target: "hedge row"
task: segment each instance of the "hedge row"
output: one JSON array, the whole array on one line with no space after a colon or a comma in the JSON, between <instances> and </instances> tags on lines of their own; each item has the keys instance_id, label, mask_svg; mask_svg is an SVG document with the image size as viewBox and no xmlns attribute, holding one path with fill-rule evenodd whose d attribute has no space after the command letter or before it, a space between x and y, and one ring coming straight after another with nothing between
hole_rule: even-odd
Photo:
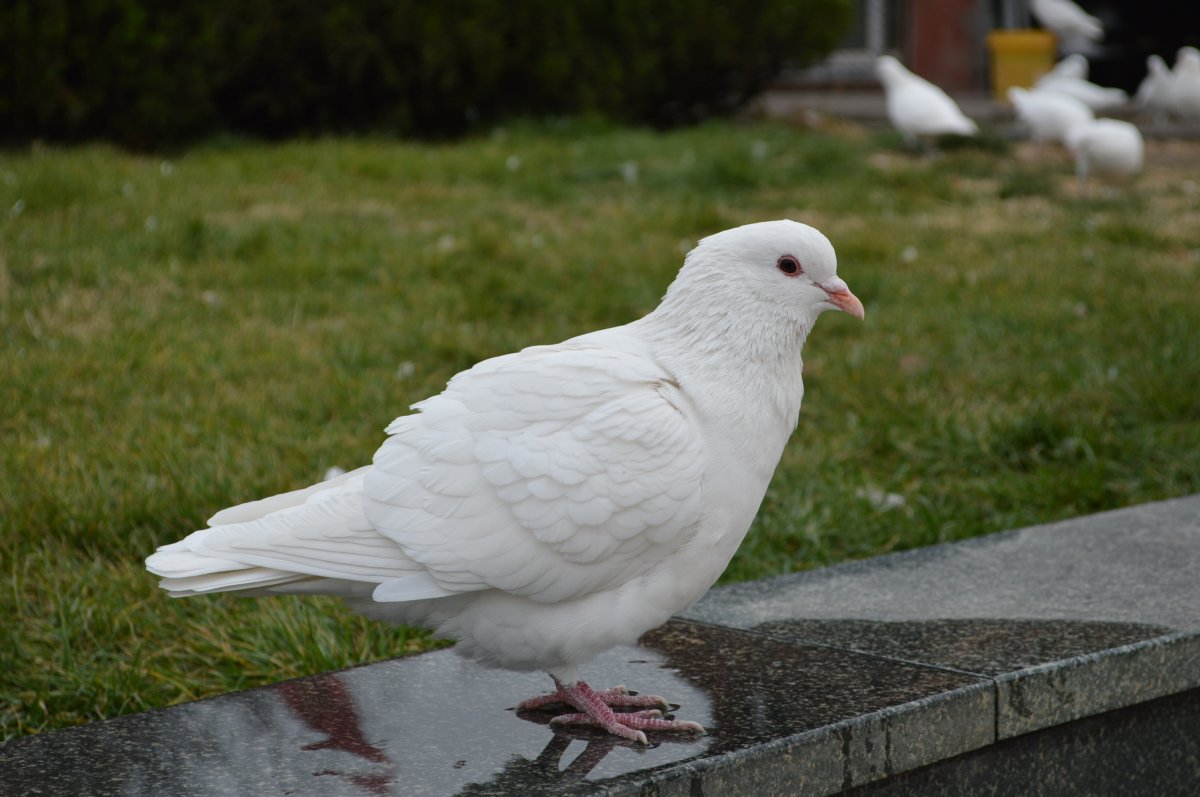
<instances>
[{"instance_id":1,"label":"hedge row","mask_svg":"<svg viewBox=\"0 0 1200 797\"><path fill-rule=\"evenodd\" d=\"M0 6L0 135L12 140L108 138L140 147L175 142L226 130L276 137L301 133L380 130L409 135L453 135L506 116L597 112L625 121L667 126L729 111L758 89L786 62L809 62L829 52L849 23L849 0L331 0L177 0L8 0Z\"/></svg>"}]
</instances>

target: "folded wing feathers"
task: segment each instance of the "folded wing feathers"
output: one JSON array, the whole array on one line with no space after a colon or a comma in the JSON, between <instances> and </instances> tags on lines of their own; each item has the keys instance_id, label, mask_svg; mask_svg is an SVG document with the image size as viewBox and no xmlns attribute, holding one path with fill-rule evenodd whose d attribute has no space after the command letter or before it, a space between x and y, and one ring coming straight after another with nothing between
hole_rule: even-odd
<instances>
[{"instance_id":1,"label":"folded wing feathers","mask_svg":"<svg viewBox=\"0 0 1200 797\"><path fill-rule=\"evenodd\" d=\"M702 460L699 439L678 407L688 403L679 395L675 404L663 398L667 377L645 358L584 345L535 348L485 362L453 378L444 393L420 403L418 420L389 427L398 431L381 448L364 483L368 519L443 583L499 589L548 601L585 593L649 568L689 531L698 509ZM462 447L439 448L444 435L460 441L465 434L472 442L470 462L462 462ZM442 460L444 449L456 454L454 464ZM398 594L380 589L375 597Z\"/></svg>"},{"instance_id":2,"label":"folded wing feathers","mask_svg":"<svg viewBox=\"0 0 1200 797\"><path fill-rule=\"evenodd\" d=\"M413 406L420 412L393 420L372 465L310 487L227 509L214 515L211 526L162 549L146 561L173 596L232 590L248 593L321 592L379 601L422 601L482 589L501 589L542 601L554 601L600 589L643 572L679 546L694 527L699 501L703 451L681 407L688 403L680 394L663 398L669 380L645 356L572 342L556 347L538 347L485 362L453 378L444 393Z\"/></svg>"},{"instance_id":3,"label":"folded wing feathers","mask_svg":"<svg viewBox=\"0 0 1200 797\"><path fill-rule=\"evenodd\" d=\"M417 577L427 579L420 566L404 555L395 542L375 532L362 514L361 480L367 468L358 470L355 478L338 477L332 488L329 481L312 489L276 496L279 509L242 523L228 523L197 531L185 539L162 548L147 559L147 568L164 578L160 585L175 597L228 590L259 594L267 592L323 592L350 596L363 594L346 585L353 582L367 582L372 590L378 582ZM423 597L433 597L433 591L422 579ZM255 503L258 509L271 503L268 499ZM305 493L306 502L296 503L299 493ZM443 589L440 595L453 594Z\"/></svg>"},{"instance_id":4,"label":"folded wing feathers","mask_svg":"<svg viewBox=\"0 0 1200 797\"><path fill-rule=\"evenodd\" d=\"M420 569L393 541L378 534L362 516L362 491L346 489L336 495L285 509L246 523L214 527L197 536L189 548L198 553L249 564L280 569L293 569L304 574L339 579L378 581L405 575Z\"/></svg>"}]
</instances>

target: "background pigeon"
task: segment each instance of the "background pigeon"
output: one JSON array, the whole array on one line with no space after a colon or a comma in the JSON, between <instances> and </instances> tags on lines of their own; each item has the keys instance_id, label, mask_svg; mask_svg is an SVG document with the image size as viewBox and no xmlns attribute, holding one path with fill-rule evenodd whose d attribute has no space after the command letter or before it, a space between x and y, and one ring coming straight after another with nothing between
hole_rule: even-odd
<instances>
[{"instance_id":1,"label":"background pigeon","mask_svg":"<svg viewBox=\"0 0 1200 797\"><path fill-rule=\"evenodd\" d=\"M1007 93L1018 117L1030 128L1032 140L1039 143L1050 141L1066 144L1070 130L1094 120L1094 115L1090 108L1076 98L1055 92L1039 90L1031 91L1013 86Z\"/></svg>"},{"instance_id":2,"label":"background pigeon","mask_svg":"<svg viewBox=\"0 0 1200 797\"><path fill-rule=\"evenodd\" d=\"M1147 75L1140 84L1135 96L1135 104L1161 117L1174 111L1174 76L1161 56L1153 54L1147 57Z\"/></svg>"},{"instance_id":3,"label":"background pigeon","mask_svg":"<svg viewBox=\"0 0 1200 797\"><path fill-rule=\"evenodd\" d=\"M1088 80L1090 66L1086 57L1077 53L1066 56L1057 62L1051 70L1040 78L1040 80L1052 80L1058 78L1070 78L1082 80Z\"/></svg>"},{"instance_id":4,"label":"background pigeon","mask_svg":"<svg viewBox=\"0 0 1200 797\"><path fill-rule=\"evenodd\" d=\"M1030 11L1037 21L1045 28L1055 33L1061 40L1068 41L1080 39L1092 42L1101 40L1104 34L1103 27L1099 20L1086 12L1080 7L1070 0L1031 0Z\"/></svg>"},{"instance_id":5,"label":"background pigeon","mask_svg":"<svg viewBox=\"0 0 1200 797\"><path fill-rule=\"evenodd\" d=\"M1068 137L1068 146L1076 156L1076 170L1081 193L1087 193L1087 182L1090 175L1119 179L1133 176L1141 171L1144 159L1144 142L1139 130L1134 125L1124 121L1111 119L1097 119L1089 123L1073 128Z\"/></svg>"},{"instance_id":6,"label":"background pigeon","mask_svg":"<svg viewBox=\"0 0 1200 797\"><path fill-rule=\"evenodd\" d=\"M1121 107L1129 101L1129 95L1120 89L1110 89L1067 74L1058 74L1050 72L1041 77L1033 87L1040 91L1054 91L1074 97L1093 110L1108 110Z\"/></svg>"},{"instance_id":7,"label":"background pigeon","mask_svg":"<svg viewBox=\"0 0 1200 797\"><path fill-rule=\"evenodd\" d=\"M699 598L720 575L748 530L797 418L803 393L801 349L819 314L832 308L863 318L863 306L837 275L834 249L819 231L794 221L750 224L707 237L692 251L657 309L636 322L481 362L450 380L444 392L412 406L418 412L395 419L372 464L310 487L223 510L210 520L210 527L160 549L145 562L174 597L220 591L340 595L370 617L429 626L458 641L457 652L492 667L548 671L557 686L555 693L523 702L521 709L563 702L575 710L554 721L586 723L645 744L644 730L702 731L696 723L660 718L661 698L612 690L595 691L579 678L578 667L609 646L629 644Z\"/></svg>"},{"instance_id":8,"label":"background pigeon","mask_svg":"<svg viewBox=\"0 0 1200 797\"><path fill-rule=\"evenodd\" d=\"M970 136L979 132L976 123L964 115L956 103L940 88L911 72L892 56L884 55L876 59L876 73L885 90L887 112L890 122L911 147L919 137L954 134Z\"/></svg>"},{"instance_id":9,"label":"background pigeon","mask_svg":"<svg viewBox=\"0 0 1200 797\"><path fill-rule=\"evenodd\" d=\"M1181 116L1190 117L1200 117L1200 52L1197 48L1188 46L1179 50L1172 74L1172 105L1174 112Z\"/></svg>"}]
</instances>

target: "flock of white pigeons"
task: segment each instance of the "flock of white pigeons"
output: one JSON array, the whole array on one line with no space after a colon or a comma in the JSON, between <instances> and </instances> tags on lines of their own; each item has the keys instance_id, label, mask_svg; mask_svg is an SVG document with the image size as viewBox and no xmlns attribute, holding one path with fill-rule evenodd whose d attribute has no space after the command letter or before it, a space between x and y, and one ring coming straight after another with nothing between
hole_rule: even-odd
<instances>
[{"instance_id":1,"label":"flock of white pigeons","mask_svg":"<svg viewBox=\"0 0 1200 797\"><path fill-rule=\"evenodd\" d=\"M1076 53L1064 57L1030 89L1010 88L1007 95L1019 120L1028 128L1033 142L1062 144L1074 155L1081 192L1086 190L1089 175L1120 179L1135 175L1142 170L1145 146L1141 133L1133 123L1096 115L1128 106L1131 98L1121 89L1104 87L1088 81L1089 63L1084 55ZM980 132L978 127L942 89L907 70L895 57L884 55L877 59L876 72L885 90L889 121L911 146L924 137L952 134L970 136ZM1200 50L1191 46L1180 48L1173 68L1168 68L1162 57L1152 54L1148 59L1148 72L1132 101L1138 109L1157 118L1200 119ZM1032 0L1031 12L1044 27L1054 32L1062 43L1095 42L1104 37L1102 23L1069 0Z\"/></svg>"}]
</instances>

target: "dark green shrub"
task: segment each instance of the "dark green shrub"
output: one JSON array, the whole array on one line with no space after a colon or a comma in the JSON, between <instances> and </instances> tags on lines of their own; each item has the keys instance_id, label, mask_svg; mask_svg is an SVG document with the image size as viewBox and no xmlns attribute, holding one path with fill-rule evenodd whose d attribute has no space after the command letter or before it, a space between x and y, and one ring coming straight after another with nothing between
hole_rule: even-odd
<instances>
[{"instance_id":1,"label":"dark green shrub","mask_svg":"<svg viewBox=\"0 0 1200 797\"><path fill-rule=\"evenodd\" d=\"M381 130L414 135L448 135L509 116L598 112L619 120L663 126L682 123L733 110L789 61L806 64L830 51L849 21L849 0L597 0L505 2L501 0L344 0L320 4L305 0L74 0L9 0L0 7L0 129L8 140L108 138L143 147L227 130L274 137L298 133Z\"/></svg>"}]
</instances>

